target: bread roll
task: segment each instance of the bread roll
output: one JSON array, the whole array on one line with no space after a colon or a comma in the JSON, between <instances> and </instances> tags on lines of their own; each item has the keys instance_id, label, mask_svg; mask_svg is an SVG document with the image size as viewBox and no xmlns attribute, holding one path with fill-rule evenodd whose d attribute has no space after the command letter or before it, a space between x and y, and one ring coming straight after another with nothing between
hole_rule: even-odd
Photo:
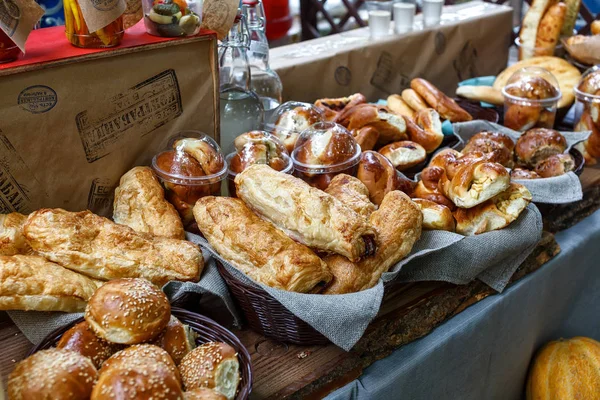
<instances>
[{"instance_id":1,"label":"bread roll","mask_svg":"<svg viewBox=\"0 0 600 400\"><path fill-rule=\"evenodd\" d=\"M157 338L153 340L153 344L165 350L172 358L176 365L179 365L184 356L196 347L196 343L195 341L198 335L187 325L182 324L175 316L171 315L169 322L164 330L159 334Z\"/></svg>"},{"instance_id":2,"label":"bread roll","mask_svg":"<svg viewBox=\"0 0 600 400\"><path fill-rule=\"evenodd\" d=\"M456 230L454 218L450 209L445 206L426 199L414 198L413 201L421 210L423 214L423 229L432 230L441 230L453 232Z\"/></svg>"},{"instance_id":3,"label":"bread roll","mask_svg":"<svg viewBox=\"0 0 600 400\"><path fill-rule=\"evenodd\" d=\"M407 124L410 138L424 147L428 154L438 149L442 142L444 137L442 130L442 124L439 113L432 109L425 109L416 112L414 122L422 129L418 130L413 128L408 120Z\"/></svg>"},{"instance_id":4,"label":"bread roll","mask_svg":"<svg viewBox=\"0 0 600 400\"><path fill-rule=\"evenodd\" d=\"M296 143L296 147L294 155L297 162L310 166L324 166L337 165L345 162L356 156L357 152L356 143L352 135L346 130L338 125L329 122L327 125L323 124L323 133L310 136L302 136ZM321 127L321 123L317 126Z\"/></svg>"},{"instance_id":5,"label":"bread roll","mask_svg":"<svg viewBox=\"0 0 600 400\"><path fill-rule=\"evenodd\" d=\"M184 393L184 400L228 400L225 396L218 392L214 390L205 388L199 388L194 390L190 391Z\"/></svg>"},{"instance_id":6,"label":"bread roll","mask_svg":"<svg viewBox=\"0 0 600 400\"><path fill-rule=\"evenodd\" d=\"M173 147L180 154L184 152L194 158L198 162L204 173L204 175L210 175L215 174L222 170L225 164L222 154L221 154L205 140L193 138L183 138L185 139L180 139L174 142Z\"/></svg>"},{"instance_id":7,"label":"bread roll","mask_svg":"<svg viewBox=\"0 0 600 400\"><path fill-rule=\"evenodd\" d=\"M301 132L308 128L315 123L323 121L325 117L319 110L306 104L306 105L296 107L281 114L275 124L275 128L274 133L284 145L290 155L294 149L296 141L298 138Z\"/></svg>"},{"instance_id":8,"label":"bread roll","mask_svg":"<svg viewBox=\"0 0 600 400\"><path fill-rule=\"evenodd\" d=\"M454 213L457 224L456 229L457 233L468 236L480 234L494 230L502 229L517 219L522 212L532 200L531 194L526 187L516 183L511 183L507 190L479 205L469 209L458 208Z\"/></svg>"},{"instance_id":9,"label":"bread roll","mask_svg":"<svg viewBox=\"0 0 600 400\"><path fill-rule=\"evenodd\" d=\"M324 260L333 273L334 277L330 285L325 289L324 294L340 294L358 292L375 286L383 273L388 271L391 267L408 255L421 234L423 216L420 210L410 199L407 195L399 191L392 191L386 195L379 209L372 214L369 220L376 230L378 235L377 252L373 255L355 263L340 255L326 256Z\"/></svg>"},{"instance_id":10,"label":"bread roll","mask_svg":"<svg viewBox=\"0 0 600 400\"><path fill-rule=\"evenodd\" d=\"M113 212L113 219L116 223L126 225L138 232L175 239L185 239L185 234L182 222L174 206L165 199L164 190L149 167L135 167L120 178L120 185L116 188L115 193Z\"/></svg>"},{"instance_id":11,"label":"bread roll","mask_svg":"<svg viewBox=\"0 0 600 400\"><path fill-rule=\"evenodd\" d=\"M334 197L363 217L368 218L377 208L369 199L369 190L359 179L345 174L340 174L335 177L327 188L325 192Z\"/></svg>"},{"instance_id":12,"label":"bread roll","mask_svg":"<svg viewBox=\"0 0 600 400\"><path fill-rule=\"evenodd\" d=\"M357 93L347 97L337 98L328 99L328 98L318 100L314 103L317 108L321 110L324 114L326 121L334 121L339 114L346 109L348 109L357 105L366 103L367 101L366 97L359 93Z\"/></svg>"},{"instance_id":13,"label":"bread roll","mask_svg":"<svg viewBox=\"0 0 600 400\"><path fill-rule=\"evenodd\" d=\"M173 362L165 351L155 346L149 345L134 345L117 353L104 363L97 382L92 393L91 400L119 399L130 400L151 400L155 399L176 400L184 399L179 373Z\"/></svg>"},{"instance_id":14,"label":"bread roll","mask_svg":"<svg viewBox=\"0 0 600 400\"><path fill-rule=\"evenodd\" d=\"M285 157L287 152L282 142L276 136L266 132L260 131L251 131L238 136L234 142L237 153L231 158L229 167L230 171L237 173L241 172L252 164L265 164L278 171L284 170L289 164Z\"/></svg>"},{"instance_id":15,"label":"bread roll","mask_svg":"<svg viewBox=\"0 0 600 400\"><path fill-rule=\"evenodd\" d=\"M375 231L360 216L333 197L295 177L275 171L265 166L254 165L235 177L237 195L254 211L264 219L270 222L296 240L314 249L343 255L355 261L374 252L374 243Z\"/></svg>"},{"instance_id":16,"label":"bread roll","mask_svg":"<svg viewBox=\"0 0 600 400\"><path fill-rule=\"evenodd\" d=\"M100 369L103 363L115 353L122 349L122 346L105 341L97 336L86 321L82 321L74 326L64 333L56 346L58 348L76 352L90 359L96 368Z\"/></svg>"},{"instance_id":17,"label":"bread roll","mask_svg":"<svg viewBox=\"0 0 600 400\"><path fill-rule=\"evenodd\" d=\"M401 96L405 103L416 112L425 109L429 108L425 101L415 90L409 88L402 91Z\"/></svg>"},{"instance_id":18,"label":"bread roll","mask_svg":"<svg viewBox=\"0 0 600 400\"><path fill-rule=\"evenodd\" d=\"M558 2L557 0L534 0L531 6L525 15L521 27L520 36L521 46L519 49L519 60L529 59L535 56L534 52L538 29L543 16L550 7Z\"/></svg>"},{"instance_id":19,"label":"bread roll","mask_svg":"<svg viewBox=\"0 0 600 400\"><path fill-rule=\"evenodd\" d=\"M506 190L510 184L510 176L507 170L500 164L483 161L476 161L460 168L452 178L447 177L449 172L445 171L439 183L440 191L448 197L457 207L466 208L471 208L478 205Z\"/></svg>"},{"instance_id":20,"label":"bread roll","mask_svg":"<svg viewBox=\"0 0 600 400\"><path fill-rule=\"evenodd\" d=\"M97 370L89 359L73 351L61 349L49 349L39 351L17 364L15 368L8 378L7 390L9 399L16 400L50 399L55 400L88 400L97 378Z\"/></svg>"},{"instance_id":21,"label":"bread roll","mask_svg":"<svg viewBox=\"0 0 600 400\"><path fill-rule=\"evenodd\" d=\"M567 11L567 6L563 3L558 3L551 6L541 19L537 32L535 43L535 56L553 56L555 46L558 42L565 19Z\"/></svg>"},{"instance_id":22,"label":"bread roll","mask_svg":"<svg viewBox=\"0 0 600 400\"><path fill-rule=\"evenodd\" d=\"M541 125L539 122L541 118L542 108L539 106L535 105L507 104L504 119L504 125L508 128L521 132L526 131Z\"/></svg>"},{"instance_id":23,"label":"bread roll","mask_svg":"<svg viewBox=\"0 0 600 400\"><path fill-rule=\"evenodd\" d=\"M539 162L536 166L535 171L540 177L545 178L559 176L572 171L575 169L575 161L571 155L567 154L556 154L545 159Z\"/></svg>"},{"instance_id":24,"label":"bread roll","mask_svg":"<svg viewBox=\"0 0 600 400\"><path fill-rule=\"evenodd\" d=\"M558 89L544 78L537 76L526 76L517 81L510 84L505 87L505 92L509 95L523 99L536 100L542 100L556 97L559 93Z\"/></svg>"},{"instance_id":25,"label":"bread roll","mask_svg":"<svg viewBox=\"0 0 600 400\"><path fill-rule=\"evenodd\" d=\"M363 104L347 109L339 115L335 121L352 131L368 126L377 130L379 134L378 145L384 145L391 142L403 140L407 139L406 126L405 121L403 117L393 113L386 107L369 104Z\"/></svg>"},{"instance_id":26,"label":"bread roll","mask_svg":"<svg viewBox=\"0 0 600 400\"><path fill-rule=\"evenodd\" d=\"M307 247L296 242L268 222L264 221L251 211L241 200L222 197L206 197L197 202L194 211L200 230L209 243L225 260L257 282L280 289L303 293L319 292L331 279L331 274L322 260Z\"/></svg>"},{"instance_id":27,"label":"bread roll","mask_svg":"<svg viewBox=\"0 0 600 400\"><path fill-rule=\"evenodd\" d=\"M456 95L473 101L479 101L493 104L494 105L504 105L504 99L501 92L497 90L490 86L474 86L464 85L460 86L456 89Z\"/></svg>"},{"instance_id":28,"label":"bread roll","mask_svg":"<svg viewBox=\"0 0 600 400\"><path fill-rule=\"evenodd\" d=\"M8 214L0 214L0 255L9 256L20 254L29 254L34 253L23 235L23 226L27 218L27 216L16 212Z\"/></svg>"},{"instance_id":29,"label":"bread roll","mask_svg":"<svg viewBox=\"0 0 600 400\"><path fill-rule=\"evenodd\" d=\"M166 328L169 321L171 307L167 298L160 289L143 279L121 279L108 282L96 291L89 301L86 308L85 317L91 328L99 337L112 343L125 344L135 344L149 341L155 338Z\"/></svg>"},{"instance_id":30,"label":"bread roll","mask_svg":"<svg viewBox=\"0 0 600 400\"><path fill-rule=\"evenodd\" d=\"M515 144L511 138L499 132L482 131L470 138L462 151L463 154L467 154L475 152L480 152L487 155L489 161L496 162L505 166L510 167L512 166L512 157Z\"/></svg>"},{"instance_id":31,"label":"bread roll","mask_svg":"<svg viewBox=\"0 0 600 400\"><path fill-rule=\"evenodd\" d=\"M387 105L390 110L395 113L410 119L414 119L415 112L406 102L400 95L394 94L387 97Z\"/></svg>"},{"instance_id":32,"label":"bread roll","mask_svg":"<svg viewBox=\"0 0 600 400\"><path fill-rule=\"evenodd\" d=\"M396 169L400 171L405 171L413 167L422 163L426 160L427 154L424 148L417 143L410 141L403 141L390 144L380 149L379 152L390 160Z\"/></svg>"},{"instance_id":33,"label":"bread roll","mask_svg":"<svg viewBox=\"0 0 600 400\"><path fill-rule=\"evenodd\" d=\"M24 235L34 250L48 259L70 269L94 278L105 280L132 277L141 277L149 280L155 284L161 286L172 280L187 281L197 281L203 268L203 259L202 254L197 246L187 241L156 237L136 232L127 226L116 224L104 218L87 211L79 212L70 212L60 209L40 209L29 216L24 228Z\"/></svg>"},{"instance_id":34,"label":"bread roll","mask_svg":"<svg viewBox=\"0 0 600 400\"><path fill-rule=\"evenodd\" d=\"M213 389L218 392L224 395L228 400L232 400L235 396L240 379L239 363L236 352L230 345L220 342L209 342L198 347L186 355L179 366L184 387L188 391L203 388Z\"/></svg>"},{"instance_id":35,"label":"bread roll","mask_svg":"<svg viewBox=\"0 0 600 400\"><path fill-rule=\"evenodd\" d=\"M537 179L542 178L534 171L520 168L516 168L511 171L511 179L517 179L515 180L524 179Z\"/></svg>"},{"instance_id":36,"label":"bread roll","mask_svg":"<svg viewBox=\"0 0 600 400\"><path fill-rule=\"evenodd\" d=\"M376 146L380 135L378 130L371 126L365 126L365 127L358 129L353 130L352 133L357 143L361 148L362 151L373 150Z\"/></svg>"},{"instance_id":37,"label":"bread roll","mask_svg":"<svg viewBox=\"0 0 600 400\"><path fill-rule=\"evenodd\" d=\"M421 96L425 101L429 105L438 112L441 117L452 122L462 122L472 120L472 116L458 105L455 101L447 96L431 83L421 78L416 78L411 81L411 88Z\"/></svg>"},{"instance_id":38,"label":"bread roll","mask_svg":"<svg viewBox=\"0 0 600 400\"><path fill-rule=\"evenodd\" d=\"M84 310L87 302L96 290L103 282L92 279L69 270L46 260L42 257L33 255L15 255L13 256L0 256L0 310L62 311L67 312L80 312Z\"/></svg>"},{"instance_id":39,"label":"bread roll","mask_svg":"<svg viewBox=\"0 0 600 400\"><path fill-rule=\"evenodd\" d=\"M361 154L361 158L358 166L357 177L369 190L369 199L376 205L380 205L386 195L390 192L396 190L400 190L406 192L412 191L412 182L405 179L401 179L398 175L395 168L390 161L384 156L376 152L370 151L366 151Z\"/></svg>"},{"instance_id":40,"label":"bread roll","mask_svg":"<svg viewBox=\"0 0 600 400\"><path fill-rule=\"evenodd\" d=\"M461 158L462 158L463 154L455 149L447 148L435 154L431 159L428 166L431 167L435 167L446 168L449 163L452 163Z\"/></svg>"},{"instance_id":41,"label":"bread roll","mask_svg":"<svg viewBox=\"0 0 600 400\"><path fill-rule=\"evenodd\" d=\"M517 141L515 148L516 161L519 165L531 168L535 167L542 160L550 156L563 153L567 148L567 143L565 138L557 131L551 129L541 128L532 129L524 133Z\"/></svg>"},{"instance_id":42,"label":"bread roll","mask_svg":"<svg viewBox=\"0 0 600 400\"><path fill-rule=\"evenodd\" d=\"M428 200L444 206L448 208L452 211L456 209L456 205L449 199L445 195L441 193L437 187L432 189L426 187L423 181L419 181L416 186L411 196L414 198L419 198Z\"/></svg>"}]
</instances>

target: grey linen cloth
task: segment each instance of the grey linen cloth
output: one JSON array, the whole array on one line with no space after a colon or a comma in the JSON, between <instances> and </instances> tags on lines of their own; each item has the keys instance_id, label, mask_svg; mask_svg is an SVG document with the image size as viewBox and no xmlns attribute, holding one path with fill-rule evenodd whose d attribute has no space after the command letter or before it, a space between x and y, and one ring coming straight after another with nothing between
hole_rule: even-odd
<instances>
[{"instance_id":1,"label":"grey linen cloth","mask_svg":"<svg viewBox=\"0 0 600 400\"><path fill-rule=\"evenodd\" d=\"M524 185L532 193L533 201L537 203L558 204L563 204L581 200L583 196L581 184L578 176L572 172L557 177L525 180L512 180L515 182ZM501 125L481 120L477 120L463 123L457 123L453 124L454 134L459 137L460 142L455 148L459 150L463 148L467 141L476 134L484 130L497 131L505 134L511 138L516 142L523 133L512 130ZM588 138L591 132L585 131L583 132L560 132L566 139L568 146L566 152L569 152L572 147Z\"/></svg>"},{"instance_id":2,"label":"grey linen cloth","mask_svg":"<svg viewBox=\"0 0 600 400\"><path fill-rule=\"evenodd\" d=\"M442 231L423 231L422 237L417 242L409 256L391 268L390 272L385 273L375 287L357 293L337 295L303 294L276 289L253 281L238 270L217 254L203 238L198 237L195 241L212 254L208 262L212 265L218 259L228 271L238 279L250 285L259 286L272 296L297 317L306 322L338 346L347 351L361 338L370 322L375 318L379 311L384 292L384 282L394 280L407 281L445 281L458 284L465 284L475 279L479 279L497 291L503 291L514 271L531 252L541 237L542 227L541 215L534 205L530 205L514 223L504 230L489 232L478 236L466 237L458 234Z\"/></svg>"},{"instance_id":3,"label":"grey linen cloth","mask_svg":"<svg viewBox=\"0 0 600 400\"><path fill-rule=\"evenodd\" d=\"M171 302L176 301L188 293L211 294L221 299L225 308L232 316L235 324L239 326L240 322L239 315L234 305L226 284L220 275L214 263L206 262L210 258L210 254L206 249L202 248L203 254L205 261L205 265L200 281L196 283L172 281L163 286L163 290L166 294ZM30 342L36 345L42 341L45 337L53 331L74 321L83 316L83 313L42 312L34 311L8 311L9 316ZM198 243L197 236L186 232L186 239L194 243Z\"/></svg>"}]
</instances>

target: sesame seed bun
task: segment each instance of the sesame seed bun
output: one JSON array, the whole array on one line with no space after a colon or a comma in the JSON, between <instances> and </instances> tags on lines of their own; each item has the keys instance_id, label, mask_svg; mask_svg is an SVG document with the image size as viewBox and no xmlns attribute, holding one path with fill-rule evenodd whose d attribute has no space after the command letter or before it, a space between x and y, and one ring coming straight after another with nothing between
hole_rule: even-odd
<instances>
[{"instance_id":1,"label":"sesame seed bun","mask_svg":"<svg viewBox=\"0 0 600 400\"><path fill-rule=\"evenodd\" d=\"M90 359L98 370L106 360L122 348L122 346L108 342L98 337L91 329L86 321L77 324L63 334L56 347L69 350L74 351Z\"/></svg>"},{"instance_id":2,"label":"sesame seed bun","mask_svg":"<svg viewBox=\"0 0 600 400\"><path fill-rule=\"evenodd\" d=\"M91 328L99 337L112 343L127 344L135 344L149 341L158 336L168 324L170 317L170 304L165 294L157 287L145 279L120 279L108 282L99 288L91 297L86 308L85 317Z\"/></svg>"},{"instance_id":3,"label":"sesame seed bun","mask_svg":"<svg viewBox=\"0 0 600 400\"><path fill-rule=\"evenodd\" d=\"M176 365L179 365L185 355L186 355L196 347L195 341L197 334L187 325L182 324L176 317L172 316L167 326L152 343L167 351L172 358Z\"/></svg>"}]
</instances>

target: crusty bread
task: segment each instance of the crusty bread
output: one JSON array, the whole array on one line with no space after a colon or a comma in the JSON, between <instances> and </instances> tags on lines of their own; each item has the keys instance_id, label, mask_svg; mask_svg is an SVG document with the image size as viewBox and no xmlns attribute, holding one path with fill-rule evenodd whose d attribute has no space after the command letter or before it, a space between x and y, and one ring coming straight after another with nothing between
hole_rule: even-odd
<instances>
[{"instance_id":1,"label":"crusty bread","mask_svg":"<svg viewBox=\"0 0 600 400\"><path fill-rule=\"evenodd\" d=\"M456 91L456 95L465 98L469 100L487 102L496 105L504 105L504 99L501 92L490 86L473 86L465 85L457 87Z\"/></svg>"},{"instance_id":2,"label":"crusty bread","mask_svg":"<svg viewBox=\"0 0 600 400\"><path fill-rule=\"evenodd\" d=\"M567 11L567 6L563 3L558 3L551 6L541 19L538 29L535 44L535 48L534 52L535 56L551 56L554 54L554 50L559 40L560 35L565 19Z\"/></svg>"},{"instance_id":3,"label":"crusty bread","mask_svg":"<svg viewBox=\"0 0 600 400\"><path fill-rule=\"evenodd\" d=\"M411 119L415 118L413 117L415 112L401 96L397 94L394 94L387 97L387 105L390 110L395 113Z\"/></svg>"},{"instance_id":4,"label":"crusty bread","mask_svg":"<svg viewBox=\"0 0 600 400\"><path fill-rule=\"evenodd\" d=\"M519 60L525 60L534 56L534 51L537 34L540 23L545 13L552 5L557 3L559 0L534 0L531 6L523 19L520 34L521 47L519 53Z\"/></svg>"}]
</instances>

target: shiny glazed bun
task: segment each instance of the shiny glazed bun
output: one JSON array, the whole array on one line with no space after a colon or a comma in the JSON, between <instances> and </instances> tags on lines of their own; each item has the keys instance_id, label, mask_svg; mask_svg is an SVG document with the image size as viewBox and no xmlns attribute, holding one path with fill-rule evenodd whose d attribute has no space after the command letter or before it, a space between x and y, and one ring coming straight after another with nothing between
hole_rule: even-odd
<instances>
[{"instance_id":1,"label":"shiny glazed bun","mask_svg":"<svg viewBox=\"0 0 600 400\"><path fill-rule=\"evenodd\" d=\"M167 326L152 343L160 347L166 351L177 365L180 363L184 356L196 347L195 341L197 334L187 325L182 324L176 317L172 316Z\"/></svg>"},{"instance_id":2,"label":"shiny glazed bun","mask_svg":"<svg viewBox=\"0 0 600 400\"><path fill-rule=\"evenodd\" d=\"M145 279L119 279L108 282L99 288L91 297L86 308L85 317L91 328L98 336L112 343L131 344L146 342L158 336L168 324L170 319L170 304L165 294L157 287Z\"/></svg>"},{"instance_id":3,"label":"shiny glazed bun","mask_svg":"<svg viewBox=\"0 0 600 400\"><path fill-rule=\"evenodd\" d=\"M311 166L327 166L340 164L347 161L356 156L356 142L353 136L347 131L338 125L327 123L314 125L317 127L322 126L326 131L313 135L300 137L296 144L295 160L301 163Z\"/></svg>"},{"instance_id":4,"label":"shiny glazed bun","mask_svg":"<svg viewBox=\"0 0 600 400\"><path fill-rule=\"evenodd\" d=\"M368 188L370 201L379 206L386 194L394 190L401 190L406 193L412 191L412 186L408 180L402 179L398 176L396 170L390 161L385 156L373 151L364 151L361 155L356 177Z\"/></svg>"},{"instance_id":5,"label":"shiny glazed bun","mask_svg":"<svg viewBox=\"0 0 600 400\"><path fill-rule=\"evenodd\" d=\"M291 153L295 147L296 141L301 132L318 122L321 122L324 118L321 111L308 105L296 107L281 114L275 124L275 129L274 133L284 145L287 151Z\"/></svg>"},{"instance_id":6,"label":"shiny glazed bun","mask_svg":"<svg viewBox=\"0 0 600 400\"><path fill-rule=\"evenodd\" d=\"M233 348L227 344L219 342L209 342L198 347L186 355L182 361L179 367L184 387L189 391L201 388L207 388L216 390L225 396L228 400L232 400L235 396L240 379L239 364L237 354Z\"/></svg>"},{"instance_id":7,"label":"shiny glazed bun","mask_svg":"<svg viewBox=\"0 0 600 400\"><path fill-rule=\"evenodd\" d=\"M287 151L281 141L274 135L267 132L259 131L252 131L243 134L237 137L234 142L237 153L231 158L229 168L231 172L239 173L254 164L265 164L278 171L281 171L288 167L288 162L284 155L287 155Z\"/></svg>"},{"instance_id":8,"label":"shiny glazed bun","mask_svg":"<svg viewBox=\"0 0 600 400\"><path fill-rule=\"evenodd\" d=\"M559 176L572 171L575 169L575 162L572 156L568 154L556 154L545 159L539 162L536 166L535 171L540 177L545 178Z\"/></svg>"},{"instance_id":9,"label":"shiny glazed bun","mask_svg":"<svg viewBox=\"0 0 600 400\"><path fill-rule=\"evenodd\" d=\"M410 141L403 141L397 142L385 146L379 150L379 153L383 155L391 161L395 168L400 171L404 171L424 162L426 159L427 154L424 148L420 144Z\"/></svg>"},{"instance_id":10,"label":"shiny glazed bun","mask_svg":"<svg viewBox=\"0 0 600 400\"><path fill-rule=\"evenodd\" d=\"M178 371L173 361L166 351L156 346L144 344L142 345L135 345L119 352L106 361L101 369L99 378L91 396L91 400L110 400L114 399L135 400L150 400L154 399L177 400L184 399Z\"/></svg>"},{"instance_id":11,"label":"shiny glazed bun","mask_svg":"<svg viewBox=\"0 0 600 400\"><path fill-rule=\"evenodd\" d=\"M85 400L89 399L98 374L91 360L73 351L62 349L50 349L40 351L20 362L9 376L7 390L9 400Z\"/></svg>"},{"instance_id":12,"label":"shiny glazed bun","mask_svg":"<svg viewBox=\"0 0 600 400\"><path fill-rule=\"evenodd\" d=\"M464 154L469 154L473 152L480 152L486 154L488 157L489 161L496 162L508 167L510 167L512 163L512 156L515 145L511 138L504 134L498 132L482 131L470 138L462 152Z\"/></svg>"},{"instance_id":13,"label":"shiny glazed bun","mask_svg":"<svg viewBox=\"0 0 600 400\"><path fill-rule=\"evenodd\" d=\"M92 330L87 322L84 321L77 324L63 334L56 347L62 349L74 351L90 359L98 370L106 360L122 348L120 346L106 341L98 337Z\"/></svg>"},{"instance_id":14,"label":"shiny glazed bun","mask_svg":"<svg viewBox=\"0 0 600 400\"><path fill-rule=\"evenodd\" d=\"M443 230L453 232L455 231L455 220L450 209L447 207L430 200L425 199L415 198L413 201L421 210L423 214L423 229L434 230Z\"/></svg>"},{"instance_id":15,"label":"shiny glazed bun","mask_svg":"<svg viewBox=\"0 0 600 400\"><path fill-rule=\"evenodd\" d=\"M563 153L567 148L567 143L565 137L558 132L552 129L541 128L537 128L526 131L518 140L515 147L516 161L520 165L532 168L536 166L542 160L550 156Z\"/></svg>"},{"instance_id":16,"label":"shiny glazed bun","mask_svg":"<svg viewBox=\"0 0 600 400\"><path fill-rule=\"evenodd\" d=\"M517 179L515 180L524 179L537 179L542 178L534 171L520 168L516 168L511 171L511 179Z\"/></svg>"},{"instance_id":17,"label":"shiny glazed bun","mask_svg":"<svg viewBox=\"0 0 600 400\"><path fill-rule=\"evenodd\" d=\"M184 400L228 400L225 396L218 392L214 390L205 388L199 388L194 390L190 391L184 393Z\"/></svg>"},{"instance_id":18,"label":"shiny glazed bun","mask_svg":"<svg viewBox=\"0 0 600 400\"><path fill-rule=\"evenodd\" d=\"M543 78L531 76L529 77L524 77L517 81L506 86L505 90L509 95L530 100L540 100L552 98L558 96L559 93L556 87Z\"/></svg>"}]
</instances>

